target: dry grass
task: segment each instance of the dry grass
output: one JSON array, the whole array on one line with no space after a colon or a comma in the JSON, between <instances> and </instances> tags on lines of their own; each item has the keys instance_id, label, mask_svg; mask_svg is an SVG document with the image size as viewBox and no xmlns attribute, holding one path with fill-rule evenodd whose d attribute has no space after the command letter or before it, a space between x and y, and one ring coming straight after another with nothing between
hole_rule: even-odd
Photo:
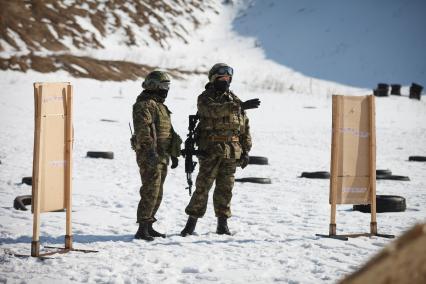
<instances>
[{"instance_id":1,"label":"dry grass","mask_svg":"<svg viewBox=\"0 0 426 284\"><path fill-rule=\"evenodd\" d=\"M13 56L7 59L0 57L0 70L13 70L25 72L31 69L43 73L48 73L60 70L65 70L75 77L90 78L103 81L113 81L134 80L145 77L149 72L153 71L155 67L123 61L101 60L88 57L82 57L70 55L56 55L47 57L43 57L32 54L21 56ZM189 74L200 74L200 72L175 69L167 69L168 73L175 78L182 78L182 75Z\"/></svg>"}]
</instances>

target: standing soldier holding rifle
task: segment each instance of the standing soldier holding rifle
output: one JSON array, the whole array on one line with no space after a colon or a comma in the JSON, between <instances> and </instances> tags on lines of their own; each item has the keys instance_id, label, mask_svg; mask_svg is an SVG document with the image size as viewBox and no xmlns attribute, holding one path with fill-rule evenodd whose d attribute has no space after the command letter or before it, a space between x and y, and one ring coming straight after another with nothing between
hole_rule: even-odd
<instances>
[{"instance_id":1,"label":"standing soldier holding rifle","mask_svg":"<svg viewBox=\"0 0 426 284\"><path fill-rule=\"evenodd\" d=\"M182 141L173 129L170 117L171 112L164 103L168 93L170 82L170 78L165 72L157 71L153 71L147 75L142 85L144 91L138 96L133 108L133 121L135 132L131 139L132 148L135 150L137 163L139 167L142 184L140 191L141 198L137 210L137 222L140 225L134 239L140 239L152 241L154 237L165 237L165 234L160 233L153 229L152 225L156 220L155 215L160 206L163 194L163 186L167 173L167 166L171 158L172 163L171 168L173 169L178 166L178 156L180 156L180 146Z\"/></svg>"},{"instance_id":2,"label":"standing soldier holding rifle","mask_svg":"<svg viewBox=\"0 0 426 284\"><path fill-rule=\"evenodd\" d=\"M233 74L233 69L225 63L218 63L213 66L208 74L209 82L206 86L206 90L198 97L197 114L199 121L196 131L198 149L198 155L200 167L196 182L196 189L185 211L189 216L185 227L180 234L184 237L193 234L198 219L204 216L207 206L209 190L216 180L213 199L215 214L218 219L216 233L230 235L227 223L227 219L232 216L230 207L234 182L234 176L237 165L244 168L248 165L249 154L252 144L249 128L249 120L244 110L258 107L260 103L259 99L254 99L243 102L229 89ZM183 153L186 157L193 154L186 144ZM192 183L189 177L188 182L190 188Z\"/></svg>"}]
</instances>

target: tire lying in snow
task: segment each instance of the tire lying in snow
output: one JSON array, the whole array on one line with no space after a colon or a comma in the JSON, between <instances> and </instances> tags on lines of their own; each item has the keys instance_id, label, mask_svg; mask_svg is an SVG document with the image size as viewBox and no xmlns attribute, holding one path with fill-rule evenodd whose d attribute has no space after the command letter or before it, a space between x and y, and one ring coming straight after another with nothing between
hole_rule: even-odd
<instances>
[{"instance_id":1,"label":"tire lying in snow","mask_svg":"<svg viewBox=\"0 0 426 284\"><path fill-rule=\"evenodd\" d=\"M248 182L252 183L267 184L271 184L272 182L270 178L262 178L252 177L249 177L245 178L236 178L235 181L238 182Z\"/></svg>"},{"instance_id":2,"label":"tire lying in snow","mask_svg":"<svg viewBox=\"0 0 426 284\"><path fill-rule=\"evenodd\" d=\"M376 212L378 213L391 212L402 212L406 210L406 199L400 196L384 195L376 195ZM371 208L370 204L365 204L367 205L353 205L353 210L359 211L365 213L369 213L371 212Z\"/></svg>"},{"instance_id":3,"label":"tire lying in snow","mask_svg":"<svg viewBox=\"0 0 426 284\"><path fill-rule=\"evenodd\" d=\"M309 178L328 179L330 178L330 173L326 171L319 171L317 172L302 172L301 178L302 177ZM376 176L384 177L385 176L391 176L392 174L392 172L388 169L382 170L378 169L380 170L376 170ZM379 179L384 179L382 178L376 178ZM398 176L394 176L392 177L396 177ZM400 179L403 180L405 179Z\"/></svg>"},{"instance_id":4,"label":"tire lying in snow","mask_svg":"<svg viewBox=\"0 0 426 284\"><path fill-rule=\"evenodd\" d=\"M409 161L413 161L426 162L426 156L410 156L409 159Z\"/></svg>"},{"instance_id":5,"label":"tire lying in snow","mask_svg":"<svg viewBox=\"0 0 426 284\"><path fill-rule=\"evenodd\" d=\"M22 184L32 185L32 177L23 177L22 180Z\"/></svg>"},{"instance_id":6,"label":"tire lying in snow","mask_svg":"<svg viewBox=\"0 0 426 284\"><path fill-rule=\"evenodd\" d=\"M406 176L392 175L377 175L376 178L376 180L391 180L406 181L410 181L410 178Z\"/></svg>"},{"instance_id":7,"label":"tire lying in snow","mask_svg":"<svg viewBox=\"0 0 426 284\"><path fill-rule=\"evenodd\" d=\"M268 158L259 156L249 156L249 160L248 164L262 165L266 165L270 164L268 162Z\"/></svg>"},{"instance_id":8,"label":"tire lying in snow","mask_svg":"<svg viewBox=\"0 0 426 284\"><path fill-rule=\"evenodd\" d=\"M22 196L17 196L14 201L13 207L17 210L27 211L28 210L26 207L27 205L31 205L32 201L32 196L30 195L24 195Z\"/></svg>"},{"instance_id":9,"label":"tire lying in snow","mask_svg":"<svg viewBox=\"0 0 426 284\"><path fill-rule=\"evenodd\" d=\"M392 175L392 174L391 170L387 169L381 170L382 169L377 169L376 172L376 176L381 175Z\"/></svg>"},{"instance_id":10,"label":"tire lying in snow","mask_svg":"<svg viewBox=\"0 0 426 284\"><path fill-rule=\"evenodd\" d=\"M317 172L302 172L301 176L300 177L316 179L329 179L330 177L330 173L326 171L319 171Z\"/></svg>"},{"instance_id":11,"label":"tire lying in snow","mask_svg":"<svg viewBox=\"0 0 426 284\"><path fill-rule=\"evenodd\" d=\"M87 153L87 157L94 158L114 159L114 153L112 152L93 151L88 151Z\"/></svg>"}]
</instances>

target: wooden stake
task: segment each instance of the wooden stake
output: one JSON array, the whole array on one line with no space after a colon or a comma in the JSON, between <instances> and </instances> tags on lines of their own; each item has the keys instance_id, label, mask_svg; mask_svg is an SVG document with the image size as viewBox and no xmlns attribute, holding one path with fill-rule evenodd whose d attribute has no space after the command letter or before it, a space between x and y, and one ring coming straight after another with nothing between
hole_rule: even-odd
<instances>
[{"instance_id":1,"label":"wooden stake","mask_svg":"<svg viewBox=\"0 0 426 284\"><path fill-rule=\"evenodd\" d=\"M336 235L336 219L337 185L337 179L338 159L337 161L339 147L338 134L339 128L340 96L332 96L332 134L331 157L331 165L330 194L331 214L329 231L329 235Z\"/></svg>"},{"instance_id":2,"label":"wooden stake","mask_svg":"<svg viewBox=\"0 0 426 284\"><path fill-rule=\"evenodd\" d=\"M34 215L33 218L33 239L31 245L31 256L39 256L39 248L40 246L39 242L40 228L40 199L39 192L41 188L41 180L39 176L41 171L42 157L40 157L42 146L40 137L42 134L44 123L42 117L43 113L42 104L43 100L42 95L42 86L34 83L35 114L35 132L33 164L33 172L32 195L32 210Z\"/></svg>"},{"instance_id":3,"label":"wooden stake","mask_svg":"<svg viewBox=\"0 0 426 284\"><path fill-rule=\"evenodd\" d=\"M66 112L66 144L65 159L67 162L67 166L65 176L65 197L66 219L66 224L65 247L67 249L72 249L72 224L71 220L72 206L72 170L73 162L72 164L73 130L72 118L73 112L73 90L70 84L67 86L66 99L67 105Z\"/></svg>"},{"instance_id":4,"label":"wooden stake","mask_svg":"<svg viewBox=\"0 0 426 284\"><path fill-rule=\"evenodd\" d=\"M370 183L371 205L371 215L370 234L377 234L376 208L376 138L375 115L375 96L369 96L370 130Z\"/></svg>"}]
</instances>

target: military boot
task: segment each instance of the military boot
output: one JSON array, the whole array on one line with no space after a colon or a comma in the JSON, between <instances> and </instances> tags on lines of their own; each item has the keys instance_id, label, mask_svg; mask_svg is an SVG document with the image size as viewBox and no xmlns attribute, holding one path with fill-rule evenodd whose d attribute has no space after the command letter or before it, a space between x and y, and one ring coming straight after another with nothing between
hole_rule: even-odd
<instances>
[{"instance_id":1,"label":"military boot","mask_svg":"<svg viewBox=\"0 0 426 284\"><path fill-rule=\"evenodd\" d=\"M154 237L158 237L165 238L166 236L166 235L159 232L154 229L153 228L153 223L150 223L148 228L148 232L150 236Z\"/></svg>"},{"instance_id":2,"label":"military boot","mask_svg":"<svg viewBox=\"0 0 426 284\"><path fill-rule=\"evenodd\" d=\"M228 235L232 235L231 234L228 227L227 222L227 218L225 217L218 217L217 228L217 229L216 233L220 235L224 234Z\"/></svg>"},{"instance_id":3,"label":"military boot","mask_svg":"<svg viewBox=\"0 0 426 284\"><path fill-rule=\"evenodd\" d=\"M137 232L136 233L134 237L136 239L142 239L148 241L153 241L154 239L149 233L149 227L150 223L148 222L141 222L143 223L139 223L139 227Z\"/></svg>"},{"instance_id":4,"label":"military boot","mask_svg":"<svg viewBox=\"0 0 426 284\"><path fill-rule=\"evenodd\" d=\"M181 232L181 235L182 237L186 237L188 235L192 235L194 232L197 221L197 218L195 217L189 216L185 227Z\"/></svg>"}]
</instances>

